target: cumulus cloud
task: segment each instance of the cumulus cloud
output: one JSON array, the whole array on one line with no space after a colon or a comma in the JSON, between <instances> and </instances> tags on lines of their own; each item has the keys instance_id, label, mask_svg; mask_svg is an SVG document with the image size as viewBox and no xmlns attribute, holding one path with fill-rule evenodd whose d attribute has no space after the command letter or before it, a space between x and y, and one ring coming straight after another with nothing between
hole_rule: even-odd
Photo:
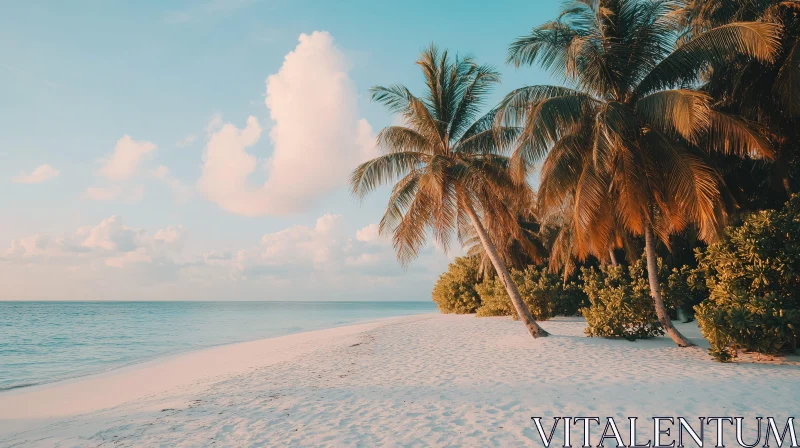
<instances>
[{"instance_id":1,"label":"cumulus cloud","mask_svg":"<svg viewBox=\"0 0 800 448\"><path fill-rule=\"evenodd\" d=\"M67 294L66 290L54 290L49 284L69 285L69 297L75 299L107 299L113 290L113 297L131 299L146 297L154 300L197 299L263 299L266 290L275 295L268 298L296 299L325 298L354 299L425 299L436 278L447 265L450 258L429 247L423 250L419 259L406 272L398 265L390 242L377 236L376 225L372 224L357 230L349 229L343 215L324 214L311 225L296 225L271 233L238 248L220 247L212 249L193 247L183 226L171 226L152 231L127 225L120 216L112 216L94 225L85 226L60 236L36 234L11 241L4 254L0 250L0 280L5 285L0 290L0 299L66 298L47 294ZM46 277L50 282L36 281Z\"/></svg>"},{"instance_id":2,"label":"cumulus cloud","mask_svg":"<svg viewBox=\"0 0 800 448\"><path fill-rule=\"evenodd\" d=\"M101 201L121 200L131 202L139 201L143 198L145 188L142 184L147 178L160 180L171 189L177 203L185 203L192 195L192 189L173 176L170 170L165 165L160 165L153 169L146 169L146 162L153 158L157 145L148 141L136 141L127 134L118 140L111 155L101 160L102 165L97 174L102 178L103 186L92 186L85 189L84 197L92 200ZM190 136L182 141L188 145L196 137Z\"/></svg>"},{"instance_id":3,"label":"cumulus cloud","mask_svg":"<svg viewBox=\"0 0 800 448\"><path fill-rule=\"evenodd\" d=\"M340 215L327 214L318 218L314 227L297 225L281 231L264 235L257 247L238 251L236 255L236 268L246 277L250 275L277 275L286 276L291 274L298 275L314 270L327 270L335 261L343 258L345 236Z\"/></svg>"},{"instance_id":4,"label":"cumulus cloud","mask_svg":"<svg viewBox=\"0 0 800 448\"><path fill-rule=\"evenodd\" d=\"M117 181L130 179L137 171L142 161L153 153L157 149L156 145L148 141L135 141L128 134L119 139L111 156L103 160L103 165L99 172L100 174L108 179Z\"/></svg>"},{"instance_id":5,"label":"cumulus cloud","mask_svg":"<svg viewBox=\"0 0 800 448\"><path fill-rule=\"evenodd\" d=\"M374 154L373 136L369 124L359 117L356 88L348 74L349 64L328 32L315 32L310 35L302 34L295 50L287 54L279 71L267 79L266 105L274 123L269 133L274 152L262 165L268 180L263 185L255 185L247 179L256 172L261 163L246 150L260 140L262 128L257 119L251 116L242 130L229 123L212 132L205 153L203 171L197 186L208 198L232 213L250 216L293 213L309 209L332 190L345 184L353 167Z\"/></svg>"},{"instance_id":6,"label":"cumulus cloud","mask_svg":"<svg viewBox=\"0 0 800 448\"><path fill-rule=\"evenodd\" d=\"M238 251L235 255L233 266L237 275L244 279L250 279L262 276L289 279L311 275L318 277L323 276L330 280L346 278L395 278L405 273L397 261L393 248L388 240L377 235L377 224L372 224L358 230L354 234L346 230L343 216L334 214L326 214L317 219L313 227L297 225L281 231L264 235L259 245L255 247ZM443 266L445 258L427 248L421 255L422 259L438 258ZM419 271L415 266L411 269Z\"/></svg>"},{"instance_id":7,"label":"cumulus cloud","mask_svg":"<svg viewBox=\"0 0 800 448\"><path fill-rule=\"evenodd\" d=\"M143 234L143 230L130 228L123 223L121 218L117 216L112 216L94 227L85 227L78 230L76 235L80 237L84 236L81 246L92 249L101 249L107 251L112 251L127 252L135 250L140 245L140 240Z\"/></svg>"},{"instance_id":8,"label":"cumulus cloud","mask_svg":"<svg viewBox=\"0 0 800 448\"><path fill-rule=\"evenodd\" d=\"M60 174L60 171L47 164L43 164L34 169L31 173L27 174L21 171L20 175L13 177L12 180L15 183L31 184L43 182L49 179L56 177Z\"/></svg>"},{"instance_id":9,"label":"cumulus cloud","mask_svg":"<svg viewBox=\"0 0 800 448\"><path fill-rule=\"evenodd\" d=\"M379 243L384 242L387 240L379 234L379 228L378 224L371 224L357 231L356 235L356 239L359 241L371 243Z\"/></svg>"},{"instance_id":10,"label":"cumulus cloud","mask_svg":"<svg viewBox=\"0 0 800 448\"><path fill-rule=\"evenodd\" d=\"M12 240L4 256L7 261L75 264L96 262L118 268L130 263L151 261L155 258L162 258L179 250L182 246L183 230L181 226L164 228L156 232L153 236L149 236L144 229L127 226L119 216L112 216L95 225L80 227L71 233L55 237L39 234Z\"/></svg>"}]
</instances>

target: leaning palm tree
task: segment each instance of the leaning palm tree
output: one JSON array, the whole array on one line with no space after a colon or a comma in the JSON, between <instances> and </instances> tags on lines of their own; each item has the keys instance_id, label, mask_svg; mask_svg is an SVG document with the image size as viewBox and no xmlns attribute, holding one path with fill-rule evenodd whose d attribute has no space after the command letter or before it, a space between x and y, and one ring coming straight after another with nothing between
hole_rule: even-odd
<instances>
[{"instance_id":1,"label":"leaning palm tree","mask_svg":"<svg viewBox=\"0 0 800 448\"><path fill-rule=\"evenodd\" d=\"M532 194L526 184L513 182L508 170L509 159L500 153L513 142L520 131L511 127L493 130L494 112L481 117L480 112L487 93L499 80L499 74L489 66L476 64L471 57L450 57L447 51L440 52L434 45L424 51L417 62L424 74L427 90L424 97L416 97L404 86L375 87L371 90L373 100L385 105L391 112L401 114L404 125L384 127L376 139L386 154L359 165L351 175L351 186L354 194L361 198L382 184L395 183L389 202L378 231L393 234L393 244L401 263L406 264L415 259L430 233L447 250L455 231L462 245L472 229L477 234L501 281L504 285L518 314L534 338L548 335L533 319L496 248L495 241L487 232L482 220L490 221L493 228L500 228L523 244L527 242L517 222L516 212L512 206L519 198Z\"/></svg>"},{"instance_id":2,"label":"leaning palm tree","mask_svg":"<svg viewBox=\"0 0 800 448\"><path fill-rule=\"evenodd\" d=\"M566 6L558 19L535 28L510 46L508 61L517 65L537 63L563 79L569 86L532 86L513 91L502 104L498 124L524 127L512 157L511 169L517 179L525 177L530 166L544 159L539 197L546 207L558 207L570 202L577 253L605 254L612 245L617 224L632 235L644 235L651 294L659 321L670 337L680 346L693 345L672 325L663 302L657 276L655 246L657 237L666 243L670 234L693 224L705 240L714 240L726 216L721 199L723 188L722 179L708 161L707 153L716 151L745 156L770 154L770 147L745 120L714 110L711 96L690 88L698 84L701 70L725 62L729 54L741 54L767 62L775 55L780 28L772 23L732 23L706 31L679 45L674 3L667 0L580 0Z\"/></svg>"}]
</instances>

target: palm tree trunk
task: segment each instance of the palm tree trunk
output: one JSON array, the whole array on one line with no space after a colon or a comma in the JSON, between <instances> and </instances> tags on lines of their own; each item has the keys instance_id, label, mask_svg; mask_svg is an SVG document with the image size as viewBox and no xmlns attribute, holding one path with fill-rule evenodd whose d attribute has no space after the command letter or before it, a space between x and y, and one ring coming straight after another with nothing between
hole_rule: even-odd
<instances>
[{"instance_id":1,"label":"palm tree trunk","mask_svg":"<svg viewBox=\"0 0 800 448\"><path fill-rule=\"evenodd\" d=\"M531 335L535 338L548 336L548 333L537 324L521 297L517 287L511 278L506 266L498 254L494 245L491 241L477 214L471 204L467 204L466 210L472 221L474 228L478 234L484 248L509 296L521 321L524 323Z\"/></svg>"},{"instance_id":2,"label":"palm tree trunk","mask_svg":"<svg viewBox=\"0 0 800 448\"><path fill-rule=\"evenodd\" d=\"M783 177L782 181L784 189L786 193L788 198L791 199L793 193L791 187L790 181L788 177L787 175L787 177Z\"/></svg>"},{"instance_id":3,"label":"palm tree trunk","mask_svg":"<svg viewBox=\"0 0 800 448\"><path fill-rule=\"evenodd\" d=\"M616 257L615 252L613 248L609 248L609 253L611 262L614 267L618 266L618 263Z\"/></svg>"},{"instance_id":4,"label":"palm tree trunk","mask_svg":"<svg viewBox=\"0 0 800 448\"><path fill-rule=\"evenodd\" d=\"M658 279L658 270L655 249L655 244L652 229L648 226L645 227L645 240L648 277L651 294L659 321L666 332L679 347L687 347L695 345L684 336L674 327L664 304Z\"/></svg>"}]
</instances>

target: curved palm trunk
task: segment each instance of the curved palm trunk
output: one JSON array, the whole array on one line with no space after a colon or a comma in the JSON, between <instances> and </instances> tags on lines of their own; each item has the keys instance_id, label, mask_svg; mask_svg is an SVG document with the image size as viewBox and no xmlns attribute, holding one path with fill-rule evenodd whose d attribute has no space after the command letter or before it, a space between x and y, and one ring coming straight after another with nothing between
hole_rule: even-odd
<instances>
[{"instance_id":1,"label":"curved palm trunk","mask_svg":"<svg viewBox=\"0 0 800 448\"><path fill-rule=\"evenodd\" d=\"M467 204L466 210L472 221L474 227L477 232L486 252L494 267L502 283L505 287L520 319L524 323L531 335L535 338L548 336L549 334L537 324L521 297L517 287L511 278L509 273L502 259L500 258L494 245L489 238L477 214L471 204Z\"/></svg>"},{"instance_id":2,"label":"curved palm trunk","mask_svg":"<svg viewBox=\"0 0 800 448\"><path fill-rule=\"evenodd\" d=\"M658 319L664 329L674 342L680 347L687 347L695 345L684 336L674 327L664 304L658 279L658 270L655 251L655 244L652 229L648 226L645 227L645 239L648 277L650 289Z\"/></svg>"}]
</instances>

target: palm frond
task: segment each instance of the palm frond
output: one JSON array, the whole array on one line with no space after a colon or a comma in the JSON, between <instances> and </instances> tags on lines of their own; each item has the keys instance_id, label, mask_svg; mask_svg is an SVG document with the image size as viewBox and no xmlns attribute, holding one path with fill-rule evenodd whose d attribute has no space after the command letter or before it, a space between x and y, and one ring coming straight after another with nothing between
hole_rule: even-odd
<instances>
[{"instance_id":1,"label":"palm frond","mask_svg":"<svg viewBox=\"0 0 800 448\"><path fill-rule=\"evenodd\" d=\"M430 156L419 152L407 151L405 152L393 152L373 159L359 165L353 172L350 179L351 192L360 199L375 190L378 186L393 182L399 178L414 170L420 165L430 160Z\"/></svg>"},{"instance_id":2,"label":"palm frond","mask_svg":"<svg viewBox=\"0 0 800 448\"><path fill-rule=\"evenodd\" d=\"M797 39L792 45L785 60L779 70L773 88L773 92L785 109L788 116L800 116L800 39ZM800 6L797 11L800 12Z\"/></svg>"},{"instance_id":3,"label":"palm frond","mask_svg":"<svg viewBox=\"0 0 800 448\"><path fill-rule=\"evenodd\" d=\"M676 134L694 143L704 131L710 127L711 99L706 93L685 89L676 90L667 90L653 93L638 100L636 106L636 113L647 121L650 125L667 134Z\"/></svg>"},{"instance_id":4,"label":"palm frond","mask_svg":"<svg viewBox=\"0 0 800 448\"><path fill-rule=\"evenodd\" d=\"M768 140L759 131L758 126L739 117L718 111L711 111L711 124L703 145L708 152L717 152L728 155L735 155L739 157L749 157L755 159L774 159L774 151Z\"/></svg>"},{"instance_id":5,"label":"palm frond","mask_svg":"<svg viewBox=\"0 0 800 448\"><path fill-rule=\"evenodd\" d=\"M768 62L773 60L780 45L781 26L775 23L755 22L743 22L723 25L698 35L679 47L652 69L639 83L636 90L638 95L642 96L659 90L692 84L698 80L701 68L723 64L731 60L733 56L740 55L754 58L758 60Z\"/></svg>"}]
</instances>

